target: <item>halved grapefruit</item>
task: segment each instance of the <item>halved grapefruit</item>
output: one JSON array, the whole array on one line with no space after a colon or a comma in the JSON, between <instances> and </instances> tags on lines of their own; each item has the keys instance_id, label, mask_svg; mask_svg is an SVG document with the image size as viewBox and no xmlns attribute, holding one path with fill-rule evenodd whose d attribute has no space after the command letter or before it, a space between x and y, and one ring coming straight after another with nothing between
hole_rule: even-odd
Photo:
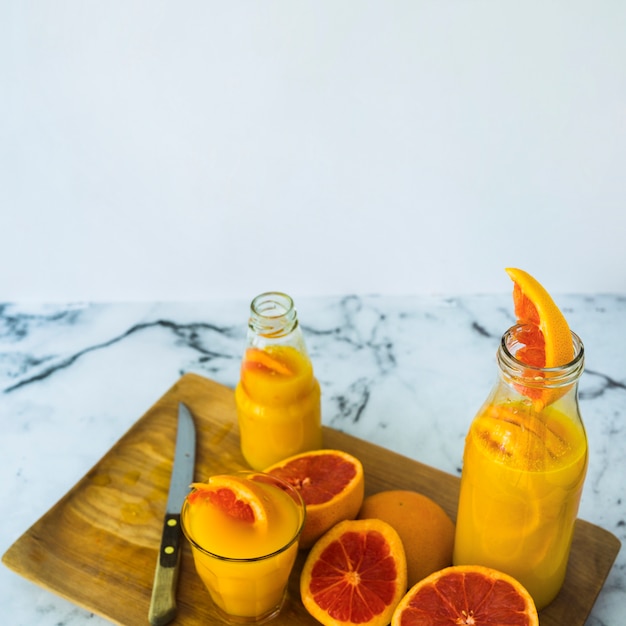
<instances>
[{"instance_id":1,"label":"halved grapefruit","mask_svg":"<svg viewBox=\"0 0 626 626\"><path fill-rule=\"evenodd\" d=\"M375 519L361 520L347 520L337 524L317 541L308 555L301 574L300 585L301 596L304 606L311 615L325 626L384 626L388 624L395 608L406 591L406 560L402 542L396 531L388 523Z\"/></svg>"},{"instance_id":2,"label":"halved grapefruit","mask_svg":"<svg viewBox=\"0 0 626 626\"><path fill-rule=\"evenodd\" d=\"M353 456L340 450L324 449L297 454L265 469L265 473L276 476L296 488L300 493L306 508L306 521L300 540L300 547L305 549L311 547L317 539L338 522L356 518L364 498L364 474L361 462Z\"/></svg>"},{"instance_id":3,"label":"halved grapefruit","mask_svg":"<svg viewBox=\"0 0 626 626\"><path fill-rule=\"evenodd\" d=\"M531 596L525 588L515 579L508 575L493 569L478 565L451 566L432 574L412 587L399 603L393 614L391 626L501 626L539 626L539 621L537 611Z\"/></svg>"}]
</instances>

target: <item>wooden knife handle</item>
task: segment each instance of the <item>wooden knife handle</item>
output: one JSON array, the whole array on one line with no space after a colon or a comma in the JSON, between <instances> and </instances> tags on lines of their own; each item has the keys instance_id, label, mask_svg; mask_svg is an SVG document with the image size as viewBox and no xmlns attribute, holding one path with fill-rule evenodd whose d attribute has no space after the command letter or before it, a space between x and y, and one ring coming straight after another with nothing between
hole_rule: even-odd
<instances>
[{"instance_id":1,"label":"wooden knife handle","mask_svg":"<svg viewBox=\"0 0 626 626\"><path fill-rule=\"evenodd\" d=\"M152 626L162 626L169 623L176 616L176 591L180 560L180 514L168 514L165 518L159 556L156 567L149 612L149 621Z\"/></svg>"}]
</instances>

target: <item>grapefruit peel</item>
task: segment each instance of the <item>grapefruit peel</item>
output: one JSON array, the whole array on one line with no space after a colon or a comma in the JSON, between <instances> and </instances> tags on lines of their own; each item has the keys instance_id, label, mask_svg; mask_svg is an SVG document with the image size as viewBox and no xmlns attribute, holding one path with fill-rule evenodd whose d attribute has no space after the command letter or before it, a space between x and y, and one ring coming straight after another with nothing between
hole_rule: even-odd
<instances>
[{"instance_id":1,"label":"grapefruit peel","mask_svg":"<svg viewBox=\"0 0 626 626\"><path fill-rule=\"evenodd\" d=\"M407 572L408 586L411 586L432 573L452 564L455 524L444 510L436 501L422 493L411 490L396 489L380 491L365 498L357 519L377 518L389 523L398 533L404 545L407 563Z\"/></svg>"}]
</instances>

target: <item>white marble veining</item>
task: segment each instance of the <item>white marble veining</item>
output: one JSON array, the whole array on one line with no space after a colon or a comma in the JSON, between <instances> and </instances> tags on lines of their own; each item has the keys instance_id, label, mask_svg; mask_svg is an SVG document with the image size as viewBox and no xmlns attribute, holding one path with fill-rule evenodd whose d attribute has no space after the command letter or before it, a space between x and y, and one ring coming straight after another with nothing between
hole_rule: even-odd
<instances>
[{"instance_id":1,"label":"white marble veining","mask_svg":"<svg viewBox=\"0 0 626 626\"><path fill-rule=\"evenodd\" d=\"M93 304L0 304L0 501L2 525L0 548L2 553L85 474L119 438L184 372L195 372L232 387L236 384L248 312L248 300L219 300L203 303ZM311 357L322 387L324 423L456 475L460 472L463 440L470 421L489 390L496 374L495 353L500 336L513 322L510 293L495 296L431 297L333 297L296 301ZM590 464L579 516L614 533L623 542L626 538L624 483L626 399L626 334L623 329L626 313L626 296L592 295L556 298L574 330L584 339L587 368L580 386L580 403L589 438ZM83 626L108 622L40 588L3 567L0 571L0 615L2 623L14 626ZM623 623L626 604L626 555L622 549L586 625L591 626L618 626Z\"/></svg>"}]
</instances>

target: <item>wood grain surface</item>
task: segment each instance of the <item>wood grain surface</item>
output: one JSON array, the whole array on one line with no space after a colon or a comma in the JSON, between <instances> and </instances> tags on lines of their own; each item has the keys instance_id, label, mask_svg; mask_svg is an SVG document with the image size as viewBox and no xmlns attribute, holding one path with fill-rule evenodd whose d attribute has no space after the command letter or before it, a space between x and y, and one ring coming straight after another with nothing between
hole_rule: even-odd
<instances>
[{"instance_id":1,"label":"wood grain surface","mask_svg":"<svg viewBox=\"0 0 626 626\"><path fill-rule=\"evenodd\" d=\"M146 624L152 584L173 459L179 401L185 402L193 413L198 431L196 480L203 480L212 474L247 468L240 451L233 390L194 374L186 374L152 407L131 428L93 468L55 505L14 543L3 556L3 562L18 574L75 603L118 624L129 626ZM578 519L565 585L556 600L539 614L541 626L583 626L620 548L620 541L610 532ZM414 489L432 497L455 519L459 487L458 478L333 429L324 428L324 446L344 450L358 457L364 465L367 495L386 489ZM195 572L189 547L185 540L178 589L178 616L173 623L188 626L220 623L207 592ZM291 577L288 600L281 613L271 624L294 626L318 623L305 611L299 597L299 576L306 553L301 552Z\"/></svg>"}]
</instances>

